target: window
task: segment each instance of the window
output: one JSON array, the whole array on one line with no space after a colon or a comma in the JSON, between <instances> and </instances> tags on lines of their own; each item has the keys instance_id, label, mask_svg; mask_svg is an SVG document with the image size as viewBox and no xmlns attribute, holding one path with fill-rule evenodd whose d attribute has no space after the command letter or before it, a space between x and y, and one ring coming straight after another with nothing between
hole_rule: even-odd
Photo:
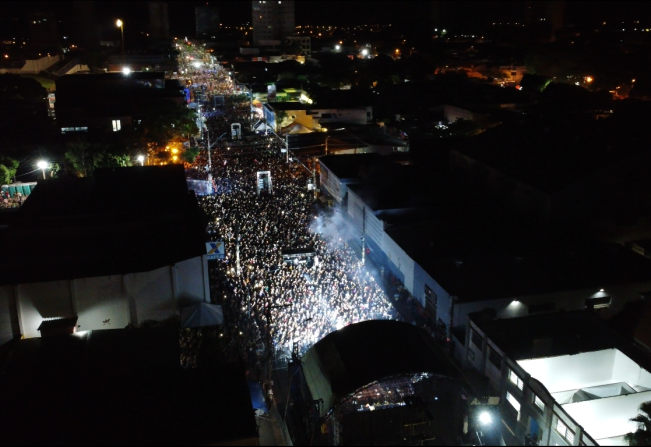
<instances>
[{"instance_id":1,"label":"window","mask_svg":"<svg viewBox=\"0 0 651 447\"><path fill-rule=\"evenodd\" d=\"M560 418L557 418L557 423L555 428L558 433L571 445L573 445L574 439L574 433L564 424Z\"/></svg>"},{"instance_id":2,"label":"window","mask_svg":"<svg viewBox=\"0 0 651 447\"><path fill-rule=\"evenodd\" d=\"M524 385L523 381L513 370L509 370L509 380L514 384L522 391Z\"/></svg>"},{"instance_id":3,"label":"window","mask_svg":"<svg viewBox=\"0 0 651 447\"><path fill-rule=\"evenodd\" d=\"M587 308L590 309L596 309L609 308L613 299L610 297L601 297L599 298L587 299L585 303Z\"/></svg>"},{"instance_id":4,"label":"window","mask_svg":"<svg viewBox=\"0 0 651 447\"><path fill-rule=\"evenodd\" d=\"M67 132L86 132L88 131L88 127L63 127L62 126L61 131L64 135Z\"/></svg>"},{"instance_id":5,"label":"window","mask_svg":"<svg viewBox=\"0 0 651 447\"><path fill-rule=\"evenodd\" d=\"M517 412L517 419L519 422L520 418L521 405L514 396L507 392L506 394L506 398L507 400Z\"/></svg>"},{"instance_id":6,"label":"window","mask_svg":"<svg viewBox=\"0 0 651 447\"><path fill-rule=\"evenodd\" d=\"M499 370L501 370L502 364L502 358L495 350L491 348L490 350L489 357L489 361Z\"/></svg>"},{"instance_id":7,"label":"window","mask_svg":"<svg viewBox=\"0 0 651 447\"><path fill-rule=\"evenodd\" d=\"M432 319L436 318L437 314L437 296L435 292L429 287L426 284L424 287L424 291L426 303L426 307L429 314Z\"/></svg>"},{"instance_id":8,"label":"window","mask_svg":"<svg viewBox=\"0 0 651 447\"><path fill-rule=\"evenodd\" d=\"M112 123L113 131L116 132L121 130L121 120L112 120Z\"/></svg>"},{"instance_id":9,"label":"window","mask_svg":"<svg viewBox=\"0 0 651 447\"><path fill-rule=\"evenodd\" d=\"M534 394L534 403L537 408L542 412L544 412L545 409L545 405L543 401L538 396Z\"/></svg>"},{"instance_id":10,"label":"window","mask_svg":"<svg viewBox=\"0 0 651 447\"><path fill-rule=\"evenodd\" d=\"M474 330L471 330L471 336L472 342L477 348L481 349L483 340L482 336Z\"/></svg>"}]
</instances>

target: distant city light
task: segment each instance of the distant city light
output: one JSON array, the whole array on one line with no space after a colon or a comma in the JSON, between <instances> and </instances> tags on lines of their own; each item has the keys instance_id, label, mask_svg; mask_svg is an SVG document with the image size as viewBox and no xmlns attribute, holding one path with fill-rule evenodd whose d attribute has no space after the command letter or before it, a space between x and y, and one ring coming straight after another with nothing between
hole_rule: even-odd
<instances>
[{"instance_id":1,"label":"distant city light","mask_svg":"<svg viewBox=\"0 0 651 447\"><path fill-rule=\"evenodd\" d=\"M131 69L129 67L125 67L122 69L122 73L127 76L131 74Z\"/></svg>"},{"instance_id":2,"label":"distant city light","mask_svg":"<svg viewBox=\"0 0 651 447\"><path fill-rule=\"evenodd\" d=\"M368 49L363 49L361 53L363 56L367 56L369 53Z\"/></svg>"},{"instance_id":3,"label":"distant city light","mask_svg":"<svg viewBox=\"0 0 651 447\"><path fill-rule=\"evenodd\" d=\"M335 48L337 51L341 50L341 46L340 45L336 45Z\"/></svg>"},{"instance_id":4,"label":"distant city light","mask_svg":"<svg viewBox=\"0 0 651 447\"><path fill-rule=\"evenodd\" d=\"M202 65L201 62L197 62L199 61L193 63L194 68L195 67L198 68Z\"/></svg>"}]
</instances>

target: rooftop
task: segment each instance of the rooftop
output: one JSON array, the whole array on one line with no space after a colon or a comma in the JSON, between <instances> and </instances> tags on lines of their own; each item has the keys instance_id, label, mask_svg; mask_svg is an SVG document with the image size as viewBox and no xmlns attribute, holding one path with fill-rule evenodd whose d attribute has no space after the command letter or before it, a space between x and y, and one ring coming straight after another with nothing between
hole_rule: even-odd
<instances>
[{"instance_id":1,"label":"rooftop","mask_svg":"<svg viewBox=\"0 0 651 447\"><path fill-rule=\"evenodd\" d=\"M505 174L549 193L556 193L590 174L612 165L634 154L646 150L646 146L635 144L622 144L622 136L617 130L620 126L616 120L609 120L605 123L579 123L575 121L564 122L550 120L522 119L506 123L486 131L469 140L457 150L463 154L481 162Z\"/></svg>"},{"instance_id":2,"label":"rooftop","mask_svg":"<svg viewBox=\"0 0 651 447\"><path fill-rule=\"evenodd\" d=\"M376 164L381 162L382 158L379 154L369 153L371 154L332 155L326 156L320 158L320 162L324 165L341 180L353 179L360 178L365 170L371 165Z\"/></svg>"},{"instance_id":3,"label":"rooftop","mask_svg":"<svg viewBox=\"0 0 651 447\"><path fill-rule=\"evenodd\" d=\"M458 297L461 302L509 298L568 290L594 288L598 289L619 284L647 281L651 280L651 260L640 256L620 245L583 238L575 235L551 231L534 232L514 224L509 225L483 214L482 220L461 217L453 219L439 219L413 225L397 226L386 230L387 234L417 263L426 271L450 294Z\"/></svg>"},{"instance_id":4,"label":"rooftop","mask_svg":"<svg viewBox=\"0 0 651 447\"><path fill-rule=\"evenodd\" d=\"M74 179L53 179L40 182L22 207L11 215L4 226L0 226L0 252L7 254L0 259L0 284L16 284L113 275L148 271L205 254L205 227L206 219L193 194L188 191L183 166L161 167L140 167L97 170L94 178Z\"/></svg>"},{"instance_id":5,"label":"rooftop","mask_svg":"<svg viewBox=\"0 0 651 447\"><path fill-rule=\"evenodd\" d=\"M222 365L218 368L183 370L179 367L180 351L177 328L92 331L75 335L18 341L0 385L3 398L0 407L0 416L3 421L3 440L11 444L85 445L228 445L241 440L257 439L256 423L243 368L235 364Z\"/></svg>"}]
</instances>

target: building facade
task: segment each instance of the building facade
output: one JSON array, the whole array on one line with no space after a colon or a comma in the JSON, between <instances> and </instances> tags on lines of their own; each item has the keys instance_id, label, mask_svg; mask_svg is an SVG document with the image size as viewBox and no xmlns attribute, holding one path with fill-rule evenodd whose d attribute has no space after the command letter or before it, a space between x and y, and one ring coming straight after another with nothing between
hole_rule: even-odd
<instances>
[{"instance_id":1,"label":"building facade","mask_svg":"<svg viewBox=\"0 0 651 447\"><path fill-rule=\"evenodd\" d=\"M259 46L261 41L267 41L282 40L287 37L292 35L295 30L295 8L294 1L252 1L253 46Z\"/></svg>"},{"instance_id":2,"label":"building facade","mask_svg":"<svg viewBox=\"0 0 651 447\"><path fill-rule=\"evenodd\" d=\"M220 28L220 19L218 7L208 6L197 6L195 9L195 16L196 36L199 38L212 38L217 34Z\"/></svg>"},{"instance_id":3,"label":"building facade","mask_svg":"<svg viewBox=\"0 0 651 447\"><path fill-rule=\"evenodd\" d=\"M154 1L150 1L148 5L149 11L150 34L153 39L165 39L170 38L168 5L167 2Z\"/></svg>"}]
</instances>

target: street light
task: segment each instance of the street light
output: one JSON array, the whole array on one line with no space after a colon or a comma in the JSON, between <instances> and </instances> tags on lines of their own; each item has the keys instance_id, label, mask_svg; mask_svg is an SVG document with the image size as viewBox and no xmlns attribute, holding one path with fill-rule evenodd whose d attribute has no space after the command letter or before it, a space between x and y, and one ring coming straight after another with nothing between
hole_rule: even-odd
<instances>
[{"instance_id":1,"label":"street light","mask_svg":"<svg viewBox=\"0 0 651 447\"><path fill-rule=\"evenodd\" d=\"M145 158L143 155L141 155L137 157L137 161L141 163L141 166L144 166Z\"/></svg>"},{"instance_id":2,"label":"street light","mask_svg":"<svg viewBox=\"0 0 651 447\"><path fill-rule=\"evenodd\" d=\"M38 161L37 166L37 168L42 170L43 174L43 179L47 179L46 178L45 170L49 168L49 163L46 161L40 160L42 161Z\"/></svg>"},{"instance_id":3,"label":"street light","mask_svg":"<svg viewBox=\"0 0 651 447\"><path fill-rule=\"evenodd\" d=\"M482 425L489 425L492 423L492 419L490 413L486 412L482 412L479 416L479 420Z\"/></svg>"},{"instance_id":4,"label":"street light","mask_svg":"<svg viewBox=\"0 0 651 447\"><path fill-rule=\"evenodd\" d=\"M123 21L120 19L119 18L116 22L117 27L119 27L121 31L122 52L122 53L124 57L125 52L124 35L123 25L124 25Z\"/></svg>"}]
</instances>

